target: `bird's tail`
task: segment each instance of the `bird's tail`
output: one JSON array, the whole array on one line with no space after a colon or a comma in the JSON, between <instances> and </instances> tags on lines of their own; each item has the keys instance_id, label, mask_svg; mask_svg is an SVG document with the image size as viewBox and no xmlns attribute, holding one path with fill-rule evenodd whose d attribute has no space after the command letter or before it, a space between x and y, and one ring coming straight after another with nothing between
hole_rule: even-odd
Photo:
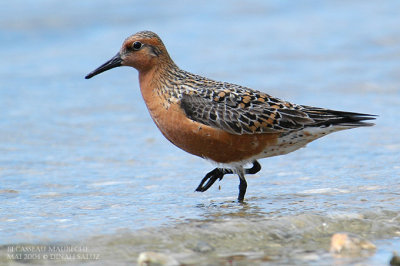
<instances>
[{"instance_id":1,"label":"bird's tail","mask_svg":"<svg viewBox=\"0 0 400 266\"><path fill-rule=\"evenodd\" d=\"M374 123L366 122L364 121L372 120L376 120L376 115L366 114L360 113L339 111L313 107L307 106L302 106L306 109L301 110L306 113L307 113L310 118L314 120L313 126L327 127L332 126L338 126L348 128L358 127L371 126L375 125Z\"/></svg>"}]
</instances>

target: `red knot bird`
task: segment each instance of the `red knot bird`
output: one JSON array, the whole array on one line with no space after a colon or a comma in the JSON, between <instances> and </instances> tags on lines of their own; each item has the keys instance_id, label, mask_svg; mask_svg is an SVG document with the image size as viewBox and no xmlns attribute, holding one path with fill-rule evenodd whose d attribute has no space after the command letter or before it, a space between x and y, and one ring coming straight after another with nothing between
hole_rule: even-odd
<instances>
[{"instance_id":1,"label":"red knot bird","mask_svg":"<svg viewBox=\"0 0 400 266\"><path fill-rule=\"evenodd\" d=\"M203 178L196 191L204 192L213 185L216 180L221 180L227 174L237 174L240 179L238 201L242 203L248 186L244 174L256 174L261 168L258 159L290 153L321 137L340 130L374 125L363 121L375 119L374 115L360 113L339 111L309 106L294 104L269 95L263 92L231 83L216 81L190 73L179 68L170 57L159 35L149 31L141 31L127 38L117 54L85 77L87 79L110 69L121 66L129 66L138 70L141 93L153 120L164 136L175 145L189 153L216 162L219 166L211 171ZM243 168L248 164L252 164L251 168Z\"/></svg>"}]
</instances>

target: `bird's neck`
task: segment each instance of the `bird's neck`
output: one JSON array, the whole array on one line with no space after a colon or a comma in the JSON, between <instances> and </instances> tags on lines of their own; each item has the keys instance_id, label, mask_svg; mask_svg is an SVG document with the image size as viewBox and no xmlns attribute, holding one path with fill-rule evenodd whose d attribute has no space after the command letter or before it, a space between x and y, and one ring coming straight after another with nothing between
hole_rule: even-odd
<instances>
[{"instance_id":1,"label":"bird's neck","mask_svg":"<svg viewBox=\"0 0 400 266\"><path fill-rule=\"evenodd\" d=\"M167 99L173 95L176 88L176 84L181 72L182 72L174 62L170 61L170 62L162 64L157 65L145 71L139 71L139 80L141 92L144 99L146 103L149 103L160 97Z\"/></svg>"}]
</instances>

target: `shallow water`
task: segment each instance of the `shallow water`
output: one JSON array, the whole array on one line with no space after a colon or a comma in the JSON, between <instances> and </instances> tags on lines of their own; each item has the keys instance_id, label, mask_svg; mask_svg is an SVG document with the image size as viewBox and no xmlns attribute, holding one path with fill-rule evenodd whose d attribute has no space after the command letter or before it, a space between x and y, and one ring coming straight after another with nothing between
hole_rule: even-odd
<instances>
[{"instance_id":1,"label":"shallow water","mask_svg":"<svg viewBox=\"0 0 400 266\"><path fill-rule=\"evenodd\" d=\"M63 2L45 1L13 1L0 10L0 81L0 262L11 264L25 261L8 259L9 248L16 245L81 245L100 256L99 260L61 260L65 263L114 264L136 263L140 251L155 251L168 254L182 263L195 264L335 264L386 265L393 251L400 251L400 139L398 118L400 102L400 22L398 2L333 1L327 2L305 1L252 1L246 4L239 1L202 2L195 5L180 1L120 1ZM248 177L248 190L245 204L236 203L238 179L227 176L204 194L193 192L203 176L215 166L178 149L165 140L149 117L139 91L136 70L126 68L112 70L87 81L84 76L116 53L125 37L142 29L154 30L162 37L174 61L182 68L211 78L245 85L296 103L379 115L376 126L335 133L289 155L261 160L263 168L258 174ZM330 235L342 231L354 233L371 240L378 248L373 254L341 258L329 254ZM28 262L53 263L42 258Z\"/></svg>"}]
</instances>

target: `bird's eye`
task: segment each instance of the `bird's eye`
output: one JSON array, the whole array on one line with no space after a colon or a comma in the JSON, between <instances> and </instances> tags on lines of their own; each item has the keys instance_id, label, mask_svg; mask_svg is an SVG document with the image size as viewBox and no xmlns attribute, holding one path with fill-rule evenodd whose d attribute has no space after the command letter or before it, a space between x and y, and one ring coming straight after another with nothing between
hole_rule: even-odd
<instances>
[{"instance_id":1,"label":"bird's eye","mask_svg":"<svg viewBox=\"0 0 400 266\"><path fill-rule=\"evenodd\" d=\"M138 41L134 42L132 46L133 50L138 50L142 47L142 43Z\"/></svg>"}]
</instances>

